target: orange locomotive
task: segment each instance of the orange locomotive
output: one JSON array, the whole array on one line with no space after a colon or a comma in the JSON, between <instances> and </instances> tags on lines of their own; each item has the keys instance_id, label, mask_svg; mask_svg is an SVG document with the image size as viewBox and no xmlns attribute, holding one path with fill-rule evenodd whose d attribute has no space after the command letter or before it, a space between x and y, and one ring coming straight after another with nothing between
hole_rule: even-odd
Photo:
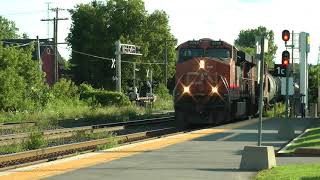
<instances>
[{"instance_id":1,"label":"orange locomotive","mask_svg":"<svg viewBox=\"0 0 320 180\"><path fill-rule=\"evenodd\" d=\"M179 45L177 48L176 81L176 85L174 89L174 104L176 119L179 126L184 127L189 124L210 123L220 123L223 121L230 121L235 118L251 115L256 113L258 108L257 97L258 94L256 74L257 70L255 59L231 45L223 41L215 41L211 39L201 39L197 41L188 41Z\"/></svg>"}]
</instances>

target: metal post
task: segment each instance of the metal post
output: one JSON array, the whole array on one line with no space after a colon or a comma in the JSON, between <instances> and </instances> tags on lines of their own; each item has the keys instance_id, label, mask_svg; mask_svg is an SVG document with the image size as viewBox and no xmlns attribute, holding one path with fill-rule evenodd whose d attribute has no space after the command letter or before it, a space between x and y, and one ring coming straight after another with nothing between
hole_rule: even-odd
<instances>
[{"instance_id":1,"label":"metal post","mask_svg":"<svg viewBox=\"0 0 320 180\"><path fill-rule=\"evenodd\" d=\"M55 35L56 33L55 44L55 69L56 67L55 73L56 71L55 76L55 82L57 82L59 78L58 65L59 64L58 61L58 11L59 13L58 8L56 8L56 27L55 32L56 30Z\"/></svg>"},{"instance_id":2,"label":"metal post","mask_svg":"<svg viewBox=\"0 0 320 180\"><path fill-rule=\"evenodd\" d=\"M165 40L165 86L167 86L168 80L168 59L167 44L167 40Z\"/></svg>"},{"instance_id":3,"label":"metal post","mask_svg":"<svg viewBox=\"0 0 320 180\"><path fill-rule=\"evenodd\" d=\"M40 45L39 36L37 36L37 55L39 62L39 69L41 73L42 71L42 63L40 49Z\"/></svg>"},{"instance_id":4,"label":"metal post","mask_svg":"<svg viewBox=\"0 0 320 180\"><path fill-rule=\"evenodd\" d=\"M285 106L285 117L287 121L288 119L288 101L289 97L288 99L289 95L288 96L289 92L289 68L290 70L289 65L287 65L286 70L286 91Z\"/></svg>"},{"instance_id":5,"label":"metal post","mask_svg":"<svg viewBox=\"0 0 320 180\"><path fill-rule=\"evenodd\" d=\"M152 85L153 81L153 77L152 74L153 76L152 70L151 68L150 75L150 94L154 93L153 92Z\"/></svg>"},{"instance_id":6,"label":"metal post","mask_svg":"<svg viewBox=\"0 0 320 180\"><path fill-rule=\"evenodd\" d=\"M116 75L117 79L116 82L116 91L121 92L121 43L119 39L115 44L116 48L116 53L115 51L116 59Z\"/></svg>"},{"instance_id":7,"label":"metal post","mask_svg":"<svg viewBox=\"0 0 320 180\"><path fill-rule=\"evenodd\" d=\"M301 107L302 112L306 112L307 106L307 75L307 71L306 66L307 68L306 51L306 34L305 32L301 32L299 35L299 40L300 62L300 92L302 96L302 102L301 100L302 107Z\"/></svg>"},{"instance_id":8,"label":"metal post","mask_svg":"<svg viewBox=\"0 0 320 180\"><path fill-rule=\"evenodd\" d=\"M134 61L133 66L133 88L135 91L136 85L136 64Z\"/></svg>"},{"instance_id":9,"label":"metal post","mask_svg":"<svg viewBox=\"0 0 320 180\"><path fill-rule=\"evenodd\" d=\"M47 19L51 18L50 17L49 15L50 7L51 2L46 2L47 6ZM47 32L47 37L49 40L50 36L50 23L51 22L47 21L47 29L48 27Z\"/></svg>"},{"instance_id":10,"label":"metal post","mask_svg":"<svg viewBox=\"0 0 320 180\"><path fill-rule=\"evenodd\" d=\"M57 73L57 67L56 69L57 63L57 20L55 17L53 21L54 21L54 56L53 71L53 83L56 83L57 81L56 75Z\"/></svg>"},{"instance_id":11,"label":"metal post","mask_svg":"<svg viewBox=\"0 0 320 180\"><path fill-rule=\"evenodd\" d=\"M306 117L309 116L309 99L308 101L309 93L308 91L309 87L309 73L308 58L308 53L306 50L306 61L305 66L306 72L305 76L306 76L305 82L306 80L306 91L305 106L305 115Z\"/></svg>"},{"instance_id":12,"label":"metal post","mask_svg":"<svg viewBox=\"0 0 320 180\"><path fill-rule=\"evenodd\" d=\"M262 36L260 40L261 45L260 60L260 80L259 84L260 88L259 103L259 120L258 135L259 133L258 142L258 146L261 146L262 136L262 120L263 102L263 91L264 67L264 36Z\"/></svg>"},{"instance_id":13,"label":"metal post","mask_svg":"<svg viewBox=\"0 0 320 180\"><path fill-rule=\"evenodd\" d=\"M59 78L58 71L58 46L58 21L61 20L68 20L68 18L58 18L58 14L59 10L63 10L64 9L54 8L55 9L50 9L56 12L56 17L52 19L41 19L41 21L53 21L54 23L54 35L53 39L54 43L54 52L53 75L53 83L57 82Z\"/></svg>"},{"instance_id":14,"label":"metal post","mask_svg":"<svg viewBox=\"0 0 320 180\"><path fill-rule=\"evenodd\" d=\"M291 72L292 76L292 77L294 81L294 46L295 48L294 43L294 32L292 29L292 38L291 38L292 40L291 49L292 47L291 52L292 63L291 68L289 68L292 73ZM290 117L294 116L294 106L295 108L294 104L295 102L293 97L295 96L293 94L290 102L291 104L291 108ZM288 69L287 70L288 72Z\"/></svg>"}]
</instances>

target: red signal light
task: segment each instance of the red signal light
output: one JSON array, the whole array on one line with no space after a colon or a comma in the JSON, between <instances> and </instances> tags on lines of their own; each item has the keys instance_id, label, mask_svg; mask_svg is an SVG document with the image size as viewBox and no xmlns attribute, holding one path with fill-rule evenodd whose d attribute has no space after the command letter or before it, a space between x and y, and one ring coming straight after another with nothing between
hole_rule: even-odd
<instances>
[{"instance_id":1,"label":"red signal light","mask_svg":"<svg viewBox=\"0 0 320 180\"><path fill-rule=\"evenodd\" d=\"M282 66L287 67L290 63L290 53L287 51L283 51L282 56Z\"/></svg>"},{"instance_id":2,"label":"red signal light","mask_svg":"<svg viewBox=\"0 0 320 180\"><path fill-rule=\"evenodd\" d=\"M282 33L282 37L283 41L287 42L288 40L289 42L290 36L290 32L288 30L284 30Z\"/></svg>"}]
</instances>

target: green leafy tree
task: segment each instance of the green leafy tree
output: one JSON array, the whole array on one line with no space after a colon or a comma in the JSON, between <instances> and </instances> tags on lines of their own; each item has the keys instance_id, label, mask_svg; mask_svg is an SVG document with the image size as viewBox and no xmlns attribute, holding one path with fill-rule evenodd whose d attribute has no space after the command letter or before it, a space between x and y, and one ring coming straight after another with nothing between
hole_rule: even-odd
<instances>
[{"instance_id":1,"label":"green leafy tree","mask_svg":"<svg viewBox=\"0 0 320 180\"><path fill-rule=\"evenodd\" d=\"M10 21L5 18L1 16L0 17L0 40L3 39L8 39L17 38L19 37L17 33L18 32L18 28L16 28L15 23L12 21Z\"/></svg>"},{"instance_id":2,"label":"green leafy tree","mask_svg":"<svg viewBox=\"0 0 320 180\"><path fill-rule=\"evenodd\" d=\"M9 47L5 48L0 44L0 105L0 109L13 111L18 110L32 110L36 108L42 107L45 103L45 86L43 82L43 74L39 70L39 65L37 61L32 60L32 56L33 46L31 46L24 48Z\"/></svg>"},{"instance_id":3,"label":"green leafy tree","mask_svg":"<svg viewBox=\"0 0 320 180\"><path fill-rule=\"evenodd\" d=\"M115 43L118 39L123 43L133 44L141 46L142 56L122 55L122 61L137 62L137 67L140 71L137 74L137 79L144 81L146 80L146 69L152 69L155 81L164 81L164 65L153 65L139 64L139 62L164 62L165 40L169 40L174 39L170 31L168 23L168 17L164 11L156 11L151 14L146 13L143 0L109 0L105 3L94 1L87 4L81 4L71 11L72 21L72 27L67 39L73 50L71 61L71 70L73 78L77 84L86 83L90 84L96 88L103 88L111 90L115 89L115 83L112 79L115 74L115 69L111 69L111 61L96 58L77 53L78 51L103 57L114 58L115 47ZM133 63L122 63L122 86L125 90L132 83ZM174 72L174 50L175 42L169 41L168 45L169 65L169 71L171 77Z\"/></svg>"},{"instance_id":4,"label":"green leafy tree","mask_svg":"<svg viewBox=\"0 0 320 180\"><path fill-rule=\"evenodd\" d=\"M309 65L309 72L308 79L309 77L309 82L308 86L309 86L308 90L309 96L309 102L312 102L316 103L317 102L318 94L318 87L320 84L320 65Z\"/></svg>"},{"instance_id":5,"label":"green leafy tree","mask_svg":"<svg viewBox=\"0 0 320 180\"><path fill-rule=\"evenodd\" d=\"M268 30L264 27L263 26L259 26L259 27L255 29L241 30L239 34L237 39L235 40L235 44L238 48L243 50L253 56L255 55L255 45L256 45L255 41L255 37L259 36L263 36L267 38L268 40L268 51L265 55L264 59L266 63L267 63L269 68L274 66L274 60L277 49L277 46L275 45L274 38L274 33L272 30Z\"/></svg>"}]
</instances>

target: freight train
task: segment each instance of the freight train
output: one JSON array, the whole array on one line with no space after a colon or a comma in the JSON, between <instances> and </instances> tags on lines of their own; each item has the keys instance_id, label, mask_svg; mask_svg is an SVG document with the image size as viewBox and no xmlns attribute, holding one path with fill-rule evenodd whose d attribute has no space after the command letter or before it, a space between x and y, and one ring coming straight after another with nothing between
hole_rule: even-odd
<instances>
[{"instance_id":1,"label":"freight train","mask_svg":"<svg viewBox=\"0 0 320 180\"><path fill-rule=\"evenodd\" d=\"M216 124L231 121L236 118L244 117L256 114L258 110L258 97L259 93L258 78L258 66L255 58L238 49L234 46L224 41L217 41L207 38L188 41L179 45L176 50L177 54L176 72L175 76L176 80L175 87L173 92L174 98L174 106L177 125L181 128L183 128L191 124ZM279 97L280 89L280 81L265 71L264 78L264 97L265 105L275 101Z\"/></svg>"}]
</instances>

